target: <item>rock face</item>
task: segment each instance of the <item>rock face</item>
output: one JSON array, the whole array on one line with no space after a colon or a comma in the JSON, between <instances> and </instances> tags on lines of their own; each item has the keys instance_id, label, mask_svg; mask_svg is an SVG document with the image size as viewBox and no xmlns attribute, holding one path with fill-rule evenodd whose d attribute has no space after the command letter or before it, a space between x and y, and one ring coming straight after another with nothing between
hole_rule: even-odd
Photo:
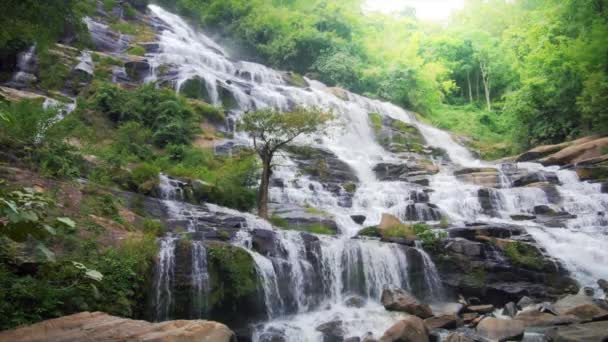
<instances>
[{"instance_id":1,"label":"rock face","mask_svg":"<svg viewBox=\"0 0 608 342\"><path fill-rule=\"evenodd\" d=\"M224 325L216 322L198 320L188 321L170 321L159 323L131 320L108 315L100 312L84 312L77 314L45 321L29 326L23 327L8 331L0 332L0 341L40 342L47 341L61 342L66 341L135 341L166 342L236 342L236 335Z\"/></svg>"},{"instance_id":2,"label":"rock face","mask_svg":"<svg viewBox=\"0 0 608 342\"><path fill-rule=\"evenodd\" d=\"M584 324L580 324L558 327L555 336L555 341L566 342L593 341L606 341L608 338L608 321L604 321L600 322L595 322Z\"/></svg>"},{"instance_id":3,"label":"rock face","mask_svg":"<svg viewBox=\"0 0 608 342\"><path fill-rule=\"evenodd\" d=\"M477 325L477 330L480 335L493 341L505 341L520 340L523 338L524 330L524 326L523 322L515 320L506 320L489 317L484 319Z\"/></svg>"},{"instance_id":4,"label":"rock face","mask_svg":"<svg viewBox=\"0 0 608 342\"><path fill-rule=\"evenodd\" d=\"M400 342L404 341L409 342L429 342L428 331L423 320L414 316L409 316L400 321L387 330L380 340L380 342Z\"/></svg>"},{"instance_id":5,"label":"rock face","mask_svg":"<svg viewBox=\"0 0 608 342\"><path fill-rule=\"evenodd\" d=\"M423 318L428 318L433 316L432 310L428 305L420 303L416 298L406 291L402 289L397 288L395 289L385 289L382 294L381 301L383 305L387 310L404 312Z\"/></svg>"}]
</instances>

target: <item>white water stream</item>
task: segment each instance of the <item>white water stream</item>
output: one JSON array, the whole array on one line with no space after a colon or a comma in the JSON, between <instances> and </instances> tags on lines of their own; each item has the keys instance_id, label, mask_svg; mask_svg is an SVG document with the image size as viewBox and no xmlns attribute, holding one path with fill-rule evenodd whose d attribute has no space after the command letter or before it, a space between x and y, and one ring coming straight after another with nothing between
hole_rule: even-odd
<instances>
[{"instance_id":1,"label":"white water stream","mask_svg":"<svg viewBox=\"0 0 608 342\"><path fill-rule=\"evenodd\" d=\"M304 88L288 85L283 73L255 63L234 60L217 44L202 33L194 30L183 19L156 6L150 6L151 13L164 22L166 27L159 36L160 52L151 56L152 70L157 71L161 65L172 65L179 74L174 84L178 91L189 78L198 77L204 80L209 97L214 104L222 105L222 94L229 92L237 102L236 115L248 110L269 107L288 111L293 105L314 106L333 111L339 119L328 135L300 139L298 143L327 149L352 168L359 181L351 206L341 206L339 197L314 180L300 174L294 162L283 156L274 175L284 181L285 187L271 189L272 202L302 206L310 205L329 213L334 217L341 233L338 237L318 237L320 246L314 258L307 254L307 247L300 232L275 231L286 254L283 258L262 256L251 249L252 230L257 229L274 230L269 224L250 215L208 205L208 210L246 217L247 225L233 243L245 247L254 258L263 284L269 322L255 330L253 341L266 342L270 333L278 331L292 341L319 341L322 335L314 329L319 324L342 319L350 336L363 336L370 331L377 338L398 316L383 309L378 302L382 289L389 284L409 289L408 259L402 247L373 241L351 239L363 226L354 222L350 216L354 214L366 215L365 226L378 224L383 213L391 213L404 218L409 210L417 210L411 194L425 190L422 186L400 181L379 182L372 168L379 163L403 163L400 157L385 150L377 142L367 114L376 113L417 126L429 145L446 151L451 161L440 165L441 170L430 182L430 199L452 223L483 221L523 225L547 252L561 261L583 285L593 285L598 278L608 278L608 238L606 232L607 221L602 214L608 212L608 195L601 194L599 185L580 182L574 172L548 168L529 163L519 165L520 170L553 172L561 183L556 187L559 199L555 204L542 189L531 187L510 188L511 179L501 173L502 188L493 190L492 199L497 211L491 215L485 214L478 197L479 186L461 182L452 173L458 167L499 167L478 160L446 132L417 121L413 115L394 105L345 92L339 97L321 83L307 79L310 87ZM544 204L577 216L567 221L564 227L551 228L531 221L518 222L511 220L511 215L533 213L534 207ZM437 299L441 290L440 277L428 256L424 255L424 268L427 274L428 291ZM361 308L345 307L344 301L352 292L365 297L367 303ZM170 263L169 253L174 246L170 240L162 240L161 265ZM169 209L181 213L183 204L168 200ZM316 276L322 278L312 287L310 283ZM167 193L176 190L174 186L165 188ZM282 290L282 282L288 282L287 290ZM154 81L157 77L154 72L149 79ZM246 136L238 136L246 142Z\"/></svg>"}]
</instances>

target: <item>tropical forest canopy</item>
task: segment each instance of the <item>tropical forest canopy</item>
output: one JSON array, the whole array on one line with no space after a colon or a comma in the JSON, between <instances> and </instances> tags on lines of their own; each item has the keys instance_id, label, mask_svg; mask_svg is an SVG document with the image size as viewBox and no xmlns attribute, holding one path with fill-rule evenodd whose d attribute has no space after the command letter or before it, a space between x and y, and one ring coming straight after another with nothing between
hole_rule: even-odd
<instances>
[{"instance_id":1,"label":"tropical forest canopy","mask_svg":"<svg viewBox=\"0 0 608 342\"><path fill-rule=\"evenodd\" d=\"M247 51L253 51L265 62L277 67L307 74L324 82L364 94L388 100L417 112L439 126L472 136L483 146L489 143L501 143L499 153L507 153L537 144L558 142L585 134L608 131L608 0L467 0L464 9L454 14L447 24L425 22L417 19L413 10L405 10L393 16L362 12L363 0L162 0L167 5L175 6L182 13L225 36L233 39L233 45Z\"/></svg>"}]
</instances>

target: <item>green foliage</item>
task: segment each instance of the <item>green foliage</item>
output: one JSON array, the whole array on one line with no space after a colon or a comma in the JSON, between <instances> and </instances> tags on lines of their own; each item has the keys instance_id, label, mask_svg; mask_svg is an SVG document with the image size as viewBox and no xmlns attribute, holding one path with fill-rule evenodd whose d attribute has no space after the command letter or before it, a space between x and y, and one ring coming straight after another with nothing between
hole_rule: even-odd
<instances>
[{"instance_id":1,"label":"green foliage","mask_svg":"<svg viewBox=\"0 0 608 342\"><path fill-rule=\"evenodd\" d=\"M0 110L4 115L4 120L0 121L0 145L10 148L21 149L31 147L42 142L40 136L41 130L56 115L56 111L52 110L43 110L41 102L33 100L27 100L18 102L4 103L0 102Z\"/></svg>"},{"instance_id":2,"label":"green foliage","mask_svg":"<svg viewBox=\"0 0 608 342\"><path fill-rule=\"evenodd\" d=\"M137 45L134 45L127 50L127 54L131 55L140 56L144 56L146 52L145 48L141 46Z\"/></svg>"},{"instance_id":3,"label":"green foliage","mask_svg":"<svg viewBox=\"0 0 608 342\"><path fill-rule=\"evenodd\" d=\"M153 165L144 163L137 166L137 167L132 170L132 179L134 183L137 187L139 192L147 194L153 191L157 184L158 186L160 169Z\"/></svg>"},{"instance_id":4,"label":"green foliage","mask_svg":"<svg viewBox=\"0 0 608 342\"><path fill-rule=\"evenodd\" d=\"M101 311L124 317L137 317L141 315L145 298L146 275L150 272L157 249L153 236L148 236L143 239L125 241L118 247L112 247L105 249L98 249L92 244L80 241L78 248L54 263L41 264L35 273L23 274L14 269L12 265L0 262L0 329L7 329L24 324L29 324L43 320L83 311ZM70 261L69 258L78 258L79 262Z\"/></svg>"},{"instance_id":5,"label":"green foliage","mask_svg":"<svg viewBox=\"0 0 608 342\"><path fill-rule=\"evenodd\" d=\"M543 268L544 264L542 256L536 248L528 244L519 242L515 242L508 244L504 251L507 257L516 265L527 268L534 269L538 270Z\"/></svg>"},{"instance_id":6,"label":"green foliage","mask_svg":"<svg viewBox=\"0 0 608 342\"><path fill-rule=\"evenodd\" d=\"M437 232L433 230L430 226L421 223L417 223L412 226L414 232L418 240L422 241L423 246L431 250L438 251L440 247L441 240L446 239L447 237L447 233L443 231Z\"/></svg>"},{"instance_id":7,"label":"green foliage","mask_svg":"<svg viewBox=\"0 0 608 342\"><path fill-rule=\"evenodd\" d=\"M221 307L225 310L236 310L240 300L249 296L255 295L258 286L255 265L251 256L244 250L235 246L220 244L213 244L207 247L209 270L211 282L210 305L213 306Z\"/></svg>"},{"instance_id":8,"label":"green foliage","mask_svg":"<svg viewBox=\"0 0 608 342\"><path fill-rule=\"evenodd\" d=\"M382 117L380 114L376 113L370 113L369 116L371 122L373 127L376 134L379 134L382 130L383 125L382 122Z\"/></svg>"},{"instance_id":9,"label":"green foliage","mask_svg":"<svg viewBox=\"0 0 608 342\"><path fill-rule=\"evenodd\" d=\"M39 74L40 85L43 89L52 90L60 90L65 84L70 73L71 67L65 64L60 54L59 54L48 51L38 54Z\"/></svg>"},{"instance_id":10,"label":"green foliage","mask_svg":"<svg viewBox=\"0 0 608 342\"><path fill-rule=\"evenodd\" d=\"M399 225L396 225L379 230L384 238L401 238L414 239L416 238L416 234L412 226L403 224Z\"/></svg>"},{"instance_id":11,"label":"green foliage","mask_svg":"<svg viewBox=\"0 0 608 342\"><path fill-rule=\"evenodd\" d=\"M0 6L0 22L7 23L0 33L0 50L7 51L20 49L37 42L39 47L44 47L53 43L68 29L72 29L81 37L86 34L86 27L82 21L83 17L94 12L94 1L88 0L50 0L46 1L28 0L5 0Z\"/></svg>"},{"instance_id":12,"label":"green foliage","mask_svg":"<svg viewBox=\"0 0 608 342\"><path fill-rule=\"evenodd\" d=\"M382 237L381 233L377 227L375 226L369 226L371 227L366 227L359 231L358 234L358 235L362 236L373 237Z\"/></svg>"},{"instance_id":13,"label":"green foliage","mask_svg":"<svg viewBox=\"0 0 608 342\"><path fill-rule=\"evenodd\" d=\"M94 108L106 114L113 121L118 123L131 121L135 121L152 131L151 138L156 146L163 147L169 144L189 144L197 128L196 117L192 108L184 99L168 89L158 89L153 85L145 85L133 91L124 90L113 84L102 83L97 85L97 89L91 103Z\"/></svg>"}]
</instances>

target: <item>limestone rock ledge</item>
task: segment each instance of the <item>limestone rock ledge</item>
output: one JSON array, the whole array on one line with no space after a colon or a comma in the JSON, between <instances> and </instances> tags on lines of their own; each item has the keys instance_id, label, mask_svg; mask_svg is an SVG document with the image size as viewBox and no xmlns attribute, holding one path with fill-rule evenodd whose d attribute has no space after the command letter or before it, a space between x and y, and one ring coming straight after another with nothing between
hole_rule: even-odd
<instances>
[{"instance_id":1,"label":"limestone rock ledge","mask_svg":"<svg viewBox=\"0 0 608 342\"><path fill-rule=\"evenodd\" d=\"M158 323L127 319L113 316L100 312L83 312L74 315L48 320L28 326L21 327L11 330L0 332L0 341L42 342L47 341L63 342L74 341L135 341L158 342L236 342L236 335L224 325L216 322L198 320L186 321L188 320L169 321Z\"/></svg>"}]
</instances>

